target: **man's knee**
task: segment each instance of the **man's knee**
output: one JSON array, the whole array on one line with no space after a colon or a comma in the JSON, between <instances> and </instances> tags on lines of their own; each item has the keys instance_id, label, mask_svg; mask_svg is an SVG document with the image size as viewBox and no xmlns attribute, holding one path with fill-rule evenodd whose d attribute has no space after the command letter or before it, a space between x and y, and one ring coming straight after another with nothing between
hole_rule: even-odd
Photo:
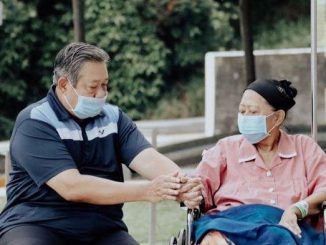
<instances>
[{"instance_id":1,"label":"man's knee","mask_svg":"<svg viewBox=\"0 0 326 245\"><path fill-rule=\"evenodd\" d=\"M29 245L45 245L43 244L52 245L60 245L64 244L64 241L57 235L52 232L48 229L39 226L31 225L23 225L21 226L15 227L11 229L5 233L3 235L0 239L0 245L22 245L20 244Z\"/></svg>"},{"instance_id":2,"label":"man's knee","mask_svg":"<svg viewBox=\"0 0 326 245\"><path fill-rule=\"evenodd\" d=\"M127 232L123 230L121 230L119 231L113 232L102 237L95 243L93 244L100 245L108 245L112 244L127 245L139 245L139 243Z\"/></svg>"}]
</instances>

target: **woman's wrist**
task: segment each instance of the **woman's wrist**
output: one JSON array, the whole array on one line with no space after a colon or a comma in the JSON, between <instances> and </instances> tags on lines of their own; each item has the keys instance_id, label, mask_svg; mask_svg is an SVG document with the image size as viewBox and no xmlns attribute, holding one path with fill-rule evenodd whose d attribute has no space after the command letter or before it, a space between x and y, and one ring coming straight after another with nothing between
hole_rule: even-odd
<instances>
[{"instance_id":1,"label":"woman's wrist","mask_svg":"<svg viewBox=\"0 0 326 245\"><path fill-rule=\"evenodd\" d=\"M296 203L294 203L292 207L293 207L297 216L297 217L302 219L306 217L307 215L308 217L309 211L309 204L306 200L302 200Z\"/></svg>"}]
</instances>

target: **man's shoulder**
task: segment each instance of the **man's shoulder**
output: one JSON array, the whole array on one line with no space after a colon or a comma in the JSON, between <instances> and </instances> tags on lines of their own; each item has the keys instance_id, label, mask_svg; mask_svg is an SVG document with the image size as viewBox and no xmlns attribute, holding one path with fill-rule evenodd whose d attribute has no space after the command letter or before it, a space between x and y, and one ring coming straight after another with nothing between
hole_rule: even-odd
<instances>
[{"instance_id":1,"label":"man's shoulder","mask_svg":"<svg viewBox=\"0 0 326 245\"><path fill-rule=\"evenodd\" d=\"M28 119L33 119L37 113L37 112L41 111L43 111L39 109L43 107L44 107L45 104L48 104L47 100L48 99L44 98L36 102L31 104L26 107L21 111L19 113L17 117L17 118L16 122L22 121ZM47 112L43 109L44 112L46 113Z\"/></svg>"},{"instance_id":2,"label":"man's shoulder","mask_svg":"<svg viewBox=\"0 0 326 245\"><path fill-rule=\"evenodd\" d=\"M120 115L121 111L119 107L115 105L107 103L107 104L104 105L103 110L104 113L106 117L110 119L110 121L117 122L118 122Z\"/></svg>"}]
</instances>

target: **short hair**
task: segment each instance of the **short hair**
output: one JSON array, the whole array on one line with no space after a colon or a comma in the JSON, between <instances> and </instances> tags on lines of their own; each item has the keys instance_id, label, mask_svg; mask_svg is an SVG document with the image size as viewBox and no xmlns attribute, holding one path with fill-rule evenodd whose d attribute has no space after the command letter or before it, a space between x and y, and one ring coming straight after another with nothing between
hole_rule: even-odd
<instances>
[{"instance_id":1,"label":"short hair","mask_svg":"<svg viewBox=\"0 0 326 245\"><path fill-rule=\"evenodd\" d=\"M75 88L79 77L80 70L85 62L103 62L107 63L110 59L109 55L102 49L93 45L85 43L79 42L75 42L67 45L59 51L55 58L53 74L53 84L57 84L58 79L62 76L66 76Z\"/></svg>"}]
</instances>

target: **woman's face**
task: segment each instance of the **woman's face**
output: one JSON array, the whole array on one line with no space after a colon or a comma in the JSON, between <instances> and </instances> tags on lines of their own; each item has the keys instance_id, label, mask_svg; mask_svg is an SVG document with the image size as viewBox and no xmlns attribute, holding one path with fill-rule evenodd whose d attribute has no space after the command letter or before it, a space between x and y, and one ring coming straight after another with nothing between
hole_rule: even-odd
<instances>
[{"instance_id":1,"label":"woman's face","mask_svg":"<svg viewBox=\"0 0 326 245\"><path fill-rule=\"evenodd\" d=\"M239 105L239 113L243 115L261 115L270 116L268 117L267 118L267 130L271 129L274 125L275 127L276 119L272 114L275 112L274 108L270 105L268 103L263 97L256 92L252 90L248 89L243 94L241 101Z\"/></svg>"}]
</instances>

